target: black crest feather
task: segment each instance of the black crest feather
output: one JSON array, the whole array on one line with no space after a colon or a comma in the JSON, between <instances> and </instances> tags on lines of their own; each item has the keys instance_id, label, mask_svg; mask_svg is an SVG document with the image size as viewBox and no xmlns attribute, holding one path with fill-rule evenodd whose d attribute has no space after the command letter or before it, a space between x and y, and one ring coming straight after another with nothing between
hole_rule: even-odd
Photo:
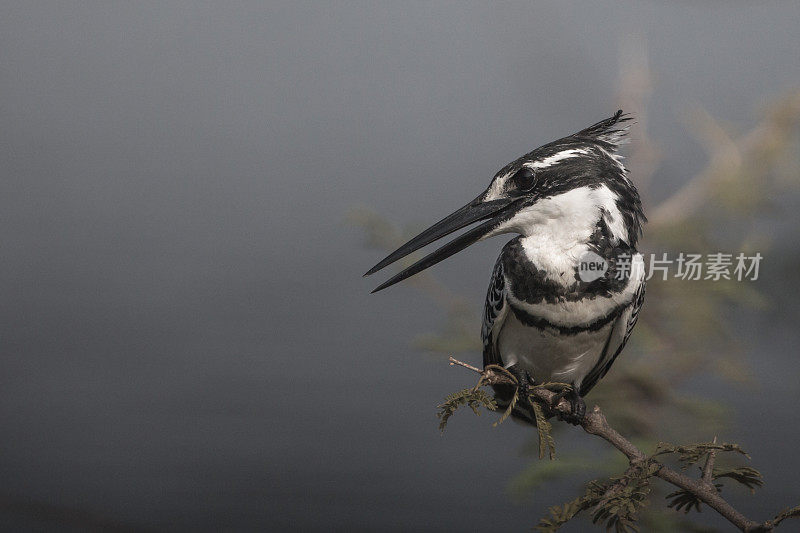
<instances>
[{"instance_id":1,"label":"black crest feather","mask_svg":"<svg viewBox=\"0 0 800 533\"><path fill-rule=\"evenodd\" d=\"M633 120L633 116L629 113L624 113L619 109L614 115L595 124L573 135L572 137L592 140L601 143L606 147L614 149L627 141L626 136L628 132L630 125L625 123Z\"/></svg>"}]
</instances>

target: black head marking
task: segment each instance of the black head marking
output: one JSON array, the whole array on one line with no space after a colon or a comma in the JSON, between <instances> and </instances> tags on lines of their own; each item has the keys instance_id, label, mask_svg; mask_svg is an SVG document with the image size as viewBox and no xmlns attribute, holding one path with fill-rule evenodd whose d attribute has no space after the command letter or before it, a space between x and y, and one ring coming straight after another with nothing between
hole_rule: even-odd
<instances>
[{"instance_id":1,"label":"black head marking","mask_svg":"<svg viewBox=\"0 0 800 533\"><path fill-rule=\"evenodd\" d=\"M622 163L622 158L617 152L620 145L625 143L629 124L633 117L618 110L614 115L578 132L544 145L508 164L496 174L493 180L503 180L505 194L512 196L529 197L532 201L557 195L579 187L599 187L604 185L616 195L619 210L629 231L630 246L635 246L642 231L642 225L646 221L637 190L627 176L627 170Z\"/></svg>"}]
</instances>

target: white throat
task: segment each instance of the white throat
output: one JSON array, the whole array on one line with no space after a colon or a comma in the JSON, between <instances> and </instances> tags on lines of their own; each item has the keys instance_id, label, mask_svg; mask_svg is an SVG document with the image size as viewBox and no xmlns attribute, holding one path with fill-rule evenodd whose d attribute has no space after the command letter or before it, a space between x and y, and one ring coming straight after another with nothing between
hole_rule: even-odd
<instances>
[{"instance_id":1,"label":"white throat","mask_svg":"<svg viewBox=\"0 0 800 533\"><path fill-rule=\"evenodd\" d=\"M586 186L577 188L552 197L543 199L517 213L514 217L497 228L492 234L513 233L521 233L523 249L529 260L539 268L546 271L548 278L569 284L574 281L574 270L583 254L588 250L588 243L600 219L604 219L612 235L613 241L628 241L628 233L616 203L617 195L604 185L594 188Z\"/></svg>"}]
</instances>

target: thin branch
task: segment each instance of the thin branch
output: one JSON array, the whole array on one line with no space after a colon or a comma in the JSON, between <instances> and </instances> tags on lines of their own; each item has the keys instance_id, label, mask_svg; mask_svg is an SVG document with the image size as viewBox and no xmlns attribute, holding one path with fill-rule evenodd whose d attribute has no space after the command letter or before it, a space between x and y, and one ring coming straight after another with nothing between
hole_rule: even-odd
<instances>
[{"instance_id":1,"label":"thin branch","mask_svg":"<svg viewBox=\"0 0 800 533\"><path fill-rule=\"evenodd\" d=\"M479 374L483 374L483 371L478 368L471 365L467 363L457 360L451 356L449 358L449 362L451 366L458 365L473 371Z\"/></svg>"},{"instance_id":2,"label":"thin branch","mask_svg":"<svg viewBox=\"0 0 800 533\"><path fill-rule=\"evenodd\" d=\"M702 470L701 478L704 483L708 486L713 486L713 470L715 461L716 451L712 449L708 454L707 458ZM712 442L714 445L717 441L717 437L715 436Z\"/></svg>"},{"instance_id":3,"label":"thin branch","mask_svg":"<svg viewBox=\"0 0 800 533\"><path fill-rule=\"evenodd\" d=\"M595 406L586 415L581 425L585 432L600 437L608 442L627 457L631 466L636 466L649 462L656 467L654 475L671 484L692 493L699 500L716 511L744 533L768 532L774 529L772 522L768 521L763 524L749 519L734 508L719 494L713 484L706 482L704 478L694 479L670 468L657 460L649 457L609 425L599 406ZM570 415L572 409L568 400L561 397L556 405L551 405L557 396L555 392L539 387L533 387L530 391L532 396L549 408L549 414ZM450 365L458 365L479 373L484 384L516 384L512 377L494 368L487 368L483 371L473 366L450 357ZM706 468L713 468L713 459L710 454L704 470L704 477ZM710 461L711 467L707 467Z\"/></svg>"}]
</instances>

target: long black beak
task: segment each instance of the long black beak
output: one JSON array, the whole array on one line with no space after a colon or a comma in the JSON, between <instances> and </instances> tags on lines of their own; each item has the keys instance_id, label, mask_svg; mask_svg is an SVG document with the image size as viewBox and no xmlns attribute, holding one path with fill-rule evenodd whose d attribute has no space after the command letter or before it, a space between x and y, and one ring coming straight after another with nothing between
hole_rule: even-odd
<instances>
[{"instance_id":1,"label":"long black beak","mask_svg":"<svg viewBox=\"0 0 800 533\"><path fill-rule=\"evenodd\" d=\"M449 257L478 241L494 229L498 223L496 219L506 206L512 203L512 199L503 199L487 201L482 200L483 194L474 200L425 230L390 254L367 272L364 276L372 274L394 262L435 241L475 222L490 219L466 232L444 246L438 249L391 278L372 291L377 292L424 270Z\"/></svg>"}]
</instances>

